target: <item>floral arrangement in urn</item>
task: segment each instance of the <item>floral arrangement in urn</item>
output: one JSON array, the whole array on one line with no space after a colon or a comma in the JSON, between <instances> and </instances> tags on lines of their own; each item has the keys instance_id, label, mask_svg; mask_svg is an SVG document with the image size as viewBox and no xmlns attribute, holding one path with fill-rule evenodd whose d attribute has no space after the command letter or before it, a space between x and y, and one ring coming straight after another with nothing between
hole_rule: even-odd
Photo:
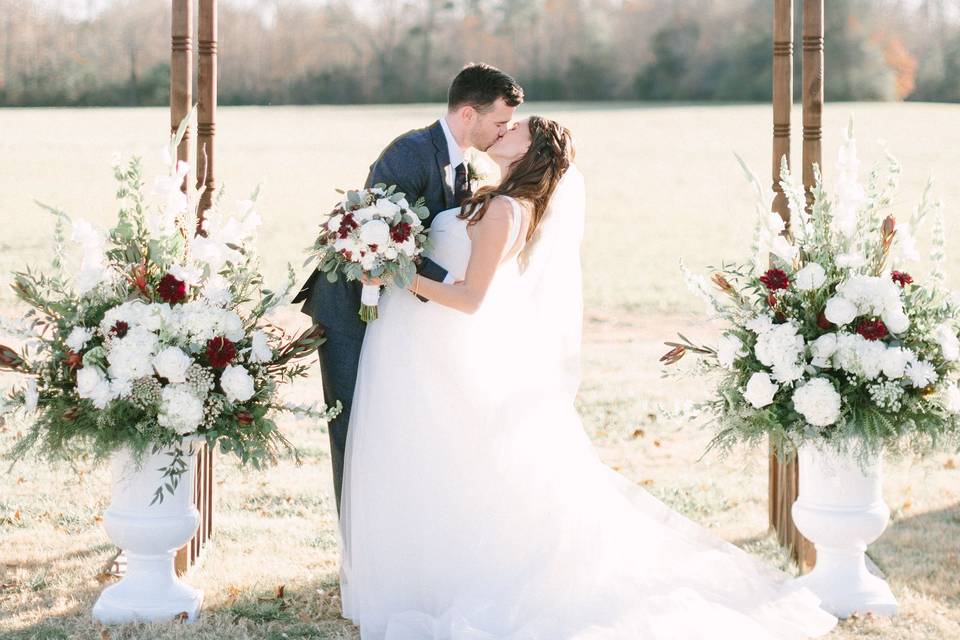
<instances>
[{"instance_id":1,"label":"floral arrangement in urn","mask_svg":"<svg viewBox=\"0 0 960 640\"><path fill-rule=\"evenodd\" d=\"M48 207L57 217L52 265L44 272L29 270L14 274L12 289L30 308L22 322L3 324L20 343L19 350L0 345L0 368L26 376L26 384L9 391L0 409L0 417L25 417L30 426L9 454L15 461L34 448L49 458L71 459L87 451L100 461L127 446L136 458L161 450L172 450L153 501L173 493L186 466L181 442L197 438L258 468L274 460L279 450L294 450L272 419L277 411L292 411L327 421L337 409L287 404L278 397L279 386L307 373L301 359L312 354L324 338L316 326L294 338L269 322L268 316L285 298L294 283L292 269L283 287L265 289L250 237L261 221L255 209L256 194L230 215L221 209L222 191L198 226L195 199L180 191L189 167L172 161L184 126L164 153L169 172L155 180L152 191L158 205L147 204L140 159L114 165L120 211L115 226L105 232L85 220L72 221L63 213ZM81 248L82 258L76 269L67 269L68 237Z\"/></svg>"},{"instance_id":2,"label":"floral arrangement in urn","mask_svg":"<svg viewBox=\"0 0 960 640\"><path fill-rule=\"evenodd\" d=\"M695 406L693 411L710 415L717 429L710 446L728 450L737 443L759 444L768 435L779 451L792 451L811 441L867 459L882 452L924 451L957 445L960 434L960 339L960 303L944 285L944 229L940 203L932 201L929 182L921 201L907 220L898 221L891 211L901 167L892 156L871 172L865 186L858 179L859 161L850 125L839 151L834 194L827 196L818 170L809 208L803 186L794 181L784 162L781 183L789 208L789 225L773 209L773 190L764 189L756 176L743 165L756 190L758 215L751 262L725 265L712 271L712 283L682 267L687 284L706 302L709 314L727 324L717 346L698 345L682 336L660 360L672 365L690 351L700 357L693 372L718 374L717 394L710 400ZM914 234L926 222L933 222L931 268L922 276L914 268L920 262Z\"/></svg>"}]
</instances>

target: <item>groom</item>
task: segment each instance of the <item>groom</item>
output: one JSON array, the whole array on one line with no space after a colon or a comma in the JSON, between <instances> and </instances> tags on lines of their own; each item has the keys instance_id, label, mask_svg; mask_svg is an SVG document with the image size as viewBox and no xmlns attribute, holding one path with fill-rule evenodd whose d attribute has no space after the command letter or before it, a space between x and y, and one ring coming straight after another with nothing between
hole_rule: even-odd
<instances>
[{"instance_id":1,"label":"groom","mask_svg":"<svg viewBox=\"0 0 960 640\"><path fill-rule=\"evenodd\" d=\"M428 227L437 213L460 205L471 194L465 155L470 147L485 151L505 134L515 109L523 102L523 91L514 79L494 67L484 64L469 64L455 78L449 88L447 113L427 128L410 131L391 142L372 165L365 186L369 188L377 184L395 185L411 204L422 196L430 214L424 224ZM337 506L339 514L347 433L365 325L358 315L361 285L341 277L333 284L315 270L292 302L303 302L302 311L325 329L326 341L319 349L324 397L328 403L341 401L344 411L328 425ZM446 269L425 257L417 270L422 276L436 281L449 282Z\"/></svg>"}]
</instances>

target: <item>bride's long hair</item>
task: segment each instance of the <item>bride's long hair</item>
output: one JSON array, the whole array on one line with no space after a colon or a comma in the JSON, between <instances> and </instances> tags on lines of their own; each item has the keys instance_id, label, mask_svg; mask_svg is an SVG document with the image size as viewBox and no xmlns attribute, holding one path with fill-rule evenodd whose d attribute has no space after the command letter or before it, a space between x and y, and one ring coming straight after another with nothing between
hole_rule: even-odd
<instances>
[{"instance_id":1,"label":"bride's long hair","mask_svg":"<svg viewBox=\"0 0 960 640\"><path fill-rule=\"evenodd\" d=\"M494 198L501 195L528 202L532 205L533 211L526 239L530 241L546 211L549 201L561 178L576 156L571 132L557 122L538 116L530 116L528 124L532 141L527 152L512 164L499 185L483 187L463 203L459 217L469 220L468 224L475 224L482 219Z\"/></svg>"}]
</instances>

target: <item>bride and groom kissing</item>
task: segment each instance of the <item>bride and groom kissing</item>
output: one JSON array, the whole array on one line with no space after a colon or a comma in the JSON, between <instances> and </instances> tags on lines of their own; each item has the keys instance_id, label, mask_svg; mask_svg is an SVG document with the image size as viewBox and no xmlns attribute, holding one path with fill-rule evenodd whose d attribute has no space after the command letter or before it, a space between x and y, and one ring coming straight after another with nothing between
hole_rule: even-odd
<instances>
[{"instance_id":1,"label":"bride and groom kissing","mask_svg":"<svg viewBox=\"0 0 960 640\"><path fill-rule=\"evenodd\" d=\"M513 78L490 65L470 64L455 77L450 87L446 114L430 126L404 134L389 144L372 166L366 185L394 185L411 201L424 197L432 243L408 289L390 288L380 301L380 318L368 326L357 316L361 284L312 275L294 301L325 330L326 340L319 350L324 397L341 401L345 410L328 425L342 544L341 587L344 616L356 622L363 640L618 640L795 639L825 635L836 623L811 592L791 586L785 576L673 511L598 460L573 405L579 382L582 311L580 249L586 204L584 180L574 164L573 135L559 123L537 116L514 120L524 92ZM466 156L470 148L485 152L500 168L500 181L473 191Z\"/></svg>"}]
</instances>

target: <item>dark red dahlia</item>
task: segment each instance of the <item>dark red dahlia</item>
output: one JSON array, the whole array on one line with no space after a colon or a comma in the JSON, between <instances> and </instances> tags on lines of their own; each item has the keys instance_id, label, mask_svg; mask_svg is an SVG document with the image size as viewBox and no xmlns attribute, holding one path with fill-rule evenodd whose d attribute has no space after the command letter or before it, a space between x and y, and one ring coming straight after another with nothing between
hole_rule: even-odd
<instances>
[{"instance_id":1,"label":"dark red dahlia","mask_svg":"<svg viewBox=\"0 0 960 640\"><path fill-rule=\"evenodd\" d=\"M234 416L238 423L242 425L248 425L252 424L254 420L254 416L250 412L244 411L240 411L234 414Z\"/></svg>"},{"instance_id":2,"label":"dark red dahlia","mask_svg":"<svg viewBox=\"0 0 960 640\"><path fill-rule=\"evenodd\" d=\"M896 271L892 271L891 276L892 280L896 283L902 288L909 284L913 283L913 278L908 273L904 272Z\"/></svg>"},{"instance_id":3,"label":"dark red dahlia","mask_svg":"<svg viewBox=\"0 0 960 640\"><path fill-rule=\"evenodd\" d=\"M163 301L172 304L176 304L182 301L186 298L186 283L180 280L171 274L166 274L161 280L157 289L158 294Z\"/></svg>"},{"instance_id":4,"label":"dark red dahlia","mask_svg":"<svg viewBox=\"0 0 960 640\"><path fill-rule=\"evenodd\" d=\"M830 328L832 324L826 317L824 312L822 310L817 317L817 326L822 329L826 330Z\"/></svg>"},{"instance_id":5,"label":"dark red dahlia","mask_svg":"<svg viewBox=\"0 0 960 640\"><path fill-rule=\"evenodd\" d=\"M391 229L390 234L393 241L397 243L404 243L409 237L413 227L408 223L402 222Z\"/></svg>"},{"instance_id":6,"label":"dark red dahlia","mask_svg":"<svg viewBox=\"0 0 960 640\"><path fill-rule=\"evenodd\" d=\"M110 333L114 335L119 338L123 338L127 333L129 329L128 323L124 321L118 321L110 328Z\"/></svg>"},{"instance_id":7,"label":"dark red dahlia","mask_svg":"<svg viewBox=\"0 0 960 640\"><path fill-rule=\"evenodd\" d=\"M227 338L218 336L212 339L207 342L206 352L208 360L211 366L218 369L226 367L237 355L237 350L235 344Z\"/></svg>"},{"instance_id":8,"label":"dark red dahlia","mask_svg":"<svg viewBox=\"0 0 960 640\"><path fill-rule=\"evenodd\" d=\"M880 320L863 320L857 327L857 332L867 340L878 340L884 338L888 332L884 323Z\"/></svg>"},{"instance_id":9,"label":"dark red dahlia","mask_svg":"<svg viewBox=\"0 0 960 640\"><path fill-rule=\"evenodd\" d=\"M789 279L787 275L783 270L777 269L770 269L762 276L760 278L761 283L765 285L770 291L774 291L782 289L787 289L789 285Z\"/></svg>"},{"instance_id":10,"label":"dark red dahlia","mask_svg":"<svg viewBox=\"0 0 960 640\"><path fill-rule=\"evenodd\" d=\"M342 239L347 237L352 230L357 228L359 225L356 221L352 213L348 213L343 216L338 232L338 236Z\"/></svg>"}]
</instances>

